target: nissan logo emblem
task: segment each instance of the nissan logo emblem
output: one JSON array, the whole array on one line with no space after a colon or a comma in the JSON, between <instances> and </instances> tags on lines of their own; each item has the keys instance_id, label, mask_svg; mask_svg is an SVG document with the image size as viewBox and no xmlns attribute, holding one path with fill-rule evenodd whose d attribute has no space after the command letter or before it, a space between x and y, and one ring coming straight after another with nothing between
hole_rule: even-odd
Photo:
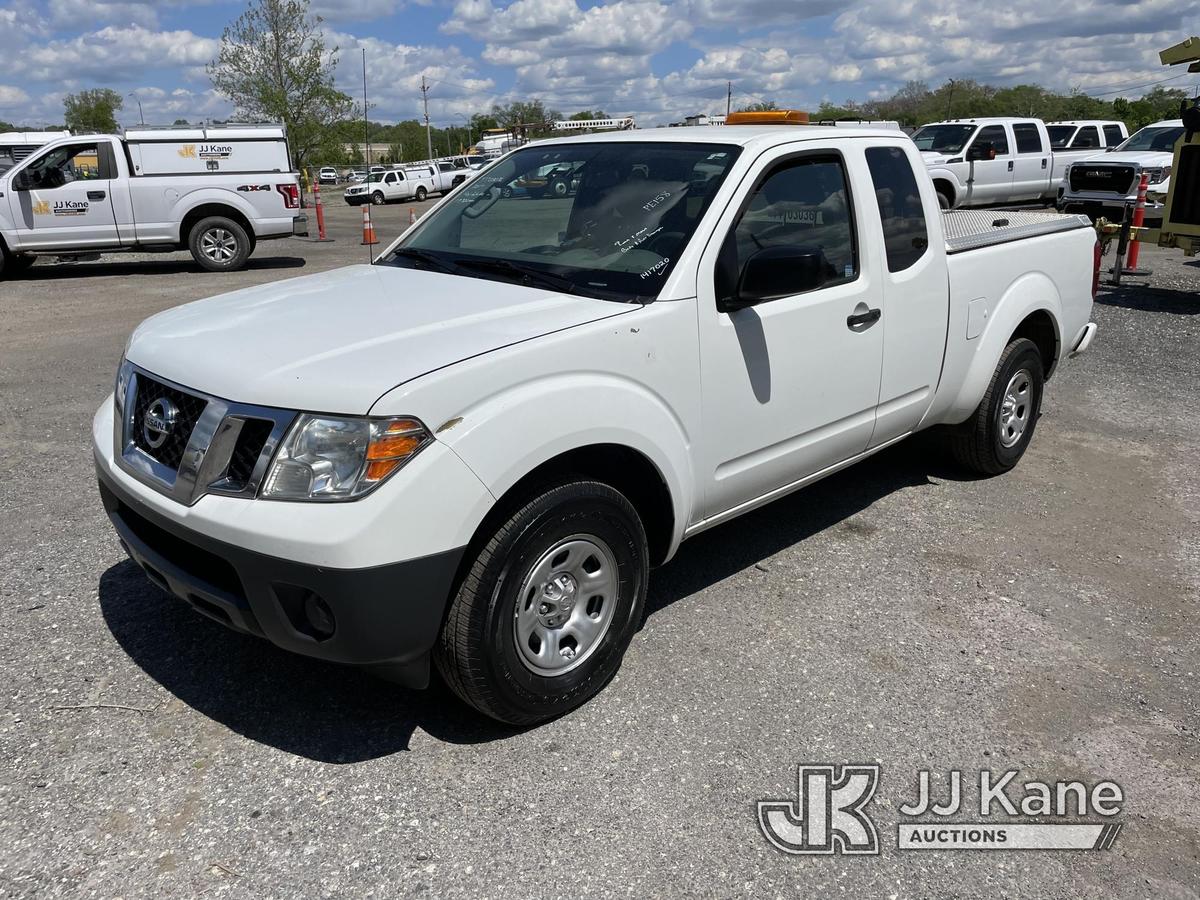
<instances>
[{"instance_id":1,"label":"nissan logo emblem","mask_svg":"<svg viewBox=\"0 0 1200 900\"><path fill-rule=\"evenodd\" d=\"M145 442L150 449L157 449L164 444L176 423L178 409L170 400L164 397L160 397L151 403L144 414L142 431Z\"/></svg>"}]
</instances>

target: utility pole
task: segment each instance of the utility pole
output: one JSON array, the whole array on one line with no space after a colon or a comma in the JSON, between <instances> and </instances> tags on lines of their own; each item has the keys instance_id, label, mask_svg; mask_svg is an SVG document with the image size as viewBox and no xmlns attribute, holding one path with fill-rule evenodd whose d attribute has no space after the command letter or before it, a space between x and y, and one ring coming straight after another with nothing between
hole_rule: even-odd
<instances>
[{"instance_id":1,"label":"utility pole","mask_svg":"<svg viewBox=\"0 0 1200 900\"><path fill-rule=\"evenodd\" d=\"M433 160L431 129L428 108L428 87L425 76L422 75L421 89L423 96L424 115L427 134L427 143L428 159Z\"/></svg>"},{"instance_id":2,"label":"utility pole","mask_svg":"<svg viewBox=\"0 0 1200 900\"><path fill-rule=\"evenodd\" d=\"M132 92L127 96L133 97L137 103L139 111L139 121L142 126L145 125L143 112L142 111L142 106L140 99L136 93Z\"/></svg>"},{"instance_id":3,"label":"utility pole","mask_svg":"<svg viewBox=\"0 0 1200 900\"><path fill-rule=\"evenodd\" d=\"M954 89L956 82L951 78L948 82L949 88L947 104L947 110L946 119L952 119L952 104Z\"/></svg>"},{"instance_id":4,"label":"utility pole","mask_svg":"<svg viewBox=\"0 0 1200 900\"><path fill-rule=\"evenodd\" d=\"M727 83L727 101L726 116L730 115L731 109L732 85L730 80Z\"/></svg>"},{"instance_id":5,"label":"utility pole","mask_svg":"<svg viewBox=\"0 0 1200 900\"><path fill-rule=\"evenodd\" d=\"M365 48L362 48L363 91L364 102L363 104L364 116L364 138L365 160L368 171L371 165L371 155L370 146L368 108L367 85L367 74Z\"/></svg>"}]
</instances>

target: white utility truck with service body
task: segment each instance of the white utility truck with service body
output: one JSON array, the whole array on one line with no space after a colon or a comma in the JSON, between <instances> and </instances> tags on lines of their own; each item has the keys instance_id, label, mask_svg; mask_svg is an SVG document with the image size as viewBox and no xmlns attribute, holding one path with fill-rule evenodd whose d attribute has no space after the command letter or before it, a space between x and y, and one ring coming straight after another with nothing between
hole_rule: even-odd
<instances>
[{"instance_id":1,"label":"white utility truck with service body","mask_svg":"<svg viewBox=\"0 0 1200 900\"><path fill-rule=\"evenodd\" d=\"M1126 206L1135 204L1141 175L1148 174L1148 188L1144 216L1147 227L1161 227L1174 161L1174 147L1185 131L1183 120L1178 119L1156 122L1141 129L1111 152L1087 157L1072 164L1067 172L1065 189L1058 202L1064 212L1084 213L1095 218L1103 217L1120 222Z\"/></svg>"},{"instance_id":2,"label":"white utility truck with service body","mask_svg":"<svg viewBox=\"0 0 1200 900\"><path fill-rule=\"evenodd\" d=\"M259 241L307 233L306 217L300 210L298 174L291 167L285 132L280 126L226 126L209 128L148 128L127 130L123 136L83 135L61 138L46 144L0 175L0 274L29 266L36 256L80 257L122 251L170 251L187 249L202 267L215 272L241 269Z\"/></svg>"},{"instance_id":3,"label":"white utility truck with service body","mask_svg":"<svg viewBox=\"0 0 1200 900\"><path fill-rule=\"evenodd\" d=\"M1069 163L1096 153L1094 148L1054 150L1046 125L1039 119L989 117L945 121L926 125L914 132L911 138L919 150L943 208L979 207L997 204L1037 201L1053 202L1059 196ZM1104 142L1106 132L1100 130L1097 136Z\"/></svg>"},{"instance_id":4,"label":"white utility truck with service body","mask_svg":"<svg viewBox=\"0 0 1200 900\"><path fill-rule=\"evenodd\" d=\"M242 290L159 313L133 331L114 388L94 418L94 454L102 501L128 553L156 584L218 621L297 653L371 668L411 686L426 685L432 663L459 697L497 719L523 724L562 714L603 688L641 625L650 568L671 559L682 542L935 425L964 466L994 476L1015 466L1034 435L1046 378L1091 342L1096 239L1086 219L1049 213L942 213L916 147L897 131L736 124L724 128L643 130L546 140L513 151L443 200L372 263ZM502 187L554 163L572 166L580 182L569 198L506 196Z\"/></svg>"}]
</instances>

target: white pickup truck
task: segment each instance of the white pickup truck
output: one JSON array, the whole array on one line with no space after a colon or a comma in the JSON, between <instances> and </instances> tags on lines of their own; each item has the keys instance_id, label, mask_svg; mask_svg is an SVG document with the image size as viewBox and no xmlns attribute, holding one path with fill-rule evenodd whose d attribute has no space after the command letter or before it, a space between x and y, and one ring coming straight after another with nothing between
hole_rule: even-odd
<instances>
[{"instance_id":1,"label":"white pickup truck","mask_svg":"<svg viewBox=\"0 0 1200 900\"><path fill-rule=\"evenodd\" d=\"M368 203L375 205L414 200L422 203L429 195L438 192L431 166L388 170L380 172L371 172L365 182L347 187L342 198L348 205L359 206Z\"/></svg>"},{"instance_id":2,"label":"white pickup truck","mask_svg":"<svg viewBox=\"0 0 1200 900\"><path fill-rule=\"evenodd\" d=\"M300 210L298 173L291 169L285 133L280 126L242 126L221 128L143 129L127 131L123 137L109 135L71 136L48 143L0 175L0 276L29 267L37 256L81 257L113 252L189 250L198 264L209 271L229 271L243 267L258 241L307 234L307 218Z\"/></svg>"},{"instance_id":3,"label":"white pickup truck","mask_svg":"<svg viewBox=\"0 0 1200 900\"><path fill-rule=\"evenodd\" d=\"M301 654L368 667L414 687L428 683L431 660L458 696L495 719L524 724L559 715L593 696L612 677L642 621L650 568L670 560L682 542L935 425L963 465L987 475L1003 474L1022 458L1039 420L1044 382L1067 357L1087 349L1097 262L1095 235L1085 218L1044 213L942 213L913 143L893 130L730 125L719 129L657 129L549 140L515 150L438 204L375 262L235 292L160 313L137 327L93 424L95 461L103 503L126 550L155 583L216 620ZM559 161L580 172L579 188L568 198L504 197L502 186Z\"/></svg>"},{"instance_id":4,"label":"white pickup truck","mask_svg":"<svg viewBox=\"0 0 1200 900\"><path fill-rule=\"evenodd\" d=\"M988 117L930 123L913 133L912 139L921 153L942 208L980 207L997 204L1036 201L1054 202L1060 193L1069 163L1093 154L1116 133L1111 130L1088 128L1088 146L1052 150L1052 139L1043 120L1002 117ZM1072 136L1081 132L1080 123L1072 123ZM1096 131L1097 145L1090 144L1091 131Z\"/></svg>"},{"instance_id":5,"label":"white pickup truck","mask_svg":"<svg viewBox=\"0 0 1200 900\"><path fill-rule=\"evenodd\" d=\"M1121 221L1126 205L1135 204L1140 178L1143 173L1148 175L1148 190L1144 216L1147 227L1161 227L1166 197L1170 187L1175 145L1186 130L1181 119L1156 122L1141 129L1110 152L1087 157L1072 164L1067 171L1065 189L1059 200L1059 207L1064 211L1087 214L1093 218L1104 217L1114 221Z\"/></svg>"}]
</instances>

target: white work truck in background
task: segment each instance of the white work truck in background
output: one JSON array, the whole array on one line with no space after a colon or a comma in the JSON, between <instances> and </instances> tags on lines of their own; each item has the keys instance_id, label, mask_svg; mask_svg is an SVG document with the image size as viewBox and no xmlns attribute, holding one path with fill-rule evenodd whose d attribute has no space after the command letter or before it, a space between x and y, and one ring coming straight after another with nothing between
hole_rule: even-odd
<instances>
[{"instance_id":1,"label":"white work truck in background","mask_svg":"<svg viewBox=\"0 0 1200 900\"><path fill-rule=\"evenodd\" d=\"M913 132L912 139L919 150L943 208L979 207L1003 203L1055 201L1060 193L1069 163L1095 153L1092 147L1053 149L1051 137L1043 120L1030 118L985 117L931 123ZM1101 148L1112 132L1096 129ZM1077 126L1072 129L1073 136L1082 129Z\"/></svg>"},{"instance_id":2,"label":"white work truck in background","mask_svg":"<svg viewBox=\"0 0 1200 900\"><path fill-rule=\"evenodd\" d=\"M375 205L414 200L422 203L430 194L439 192L432 166L427 166L385 169L379 172L371 171L366 181L352 185L344 191L343 198L347 204L356 206L368 203Z\"/></svg>"},{"instance_id":3,"label":"white work truck in background","mask_svg":"<svg viewBox=\"0 0 1200 900\"><path fill-rule=\"evenodd\" d=\"M69 129L60 131L22 132L6 132L0 133L0 174L4 173L37 149L52 141L71 136Z\"/></svg>"},{"instance_id":4,"label":"white work truck in background","mask_svg":"<svg viewBox=\"0 0 1200 900\"><path fill-rule=\"evenodd\" d=\"M1161 227L1172 171L1175 145L1186 130L1181 119L1159 121L1142 128L1126 141L1104 154L1088 156L1075 162L1068 168L1064 190L1059 199L1059 206L1062 211L1084 213L1094 218L1104 217L1117 222L1121 221L1126 206L1136 203L1139 182L1143 173L1148 176L1148 188L1144 216L1146 227Z\"/></svg>"},{"instance_id":5,"label":"white work truck in background","mask_svg":"<svg viewBox=\"0 0 1200 900\"><path fill-rule=\"evenodd\" d=\"M212 272L241 269L259 241L307 233L306 217L300 210L298 174L291 166L285 131L279 126L226 126L207 128L147 128L127 130L123 136L83 135L64 137L46 144L0 175L0 275L28 267L38 255L78 258L113 252L189 250L198 264Z\"/></svg>"},{"instance_id":6,"label":"white work truck in background","mask_svg":"<svg viewBox=\"0 0 1200 900\"><path fill-rule=\"evenodd\" d=\"M217 621L301 654L369 668L414 687L428 684L431 661L456 694L489 716L517 724L545 720L587 701L611 679L642 624L650 568L673 558L681 542L863 459L917 432L936 428L961 465L981 475L1002 474L1020 461L1038 425L1045 380L1094 339L1090 318L1099 257L1088 219L1047 213L942 212L915 145L895 130L733 125L718 129L664 128L547 140L512 151L430 210L376 261L228 294L157 314L135 329L92 432L102 502L124 546L153 582ZM566 197L516 195L503 188L551 165L570 165L579 183Z\"/></svg>"}]
</instances>

